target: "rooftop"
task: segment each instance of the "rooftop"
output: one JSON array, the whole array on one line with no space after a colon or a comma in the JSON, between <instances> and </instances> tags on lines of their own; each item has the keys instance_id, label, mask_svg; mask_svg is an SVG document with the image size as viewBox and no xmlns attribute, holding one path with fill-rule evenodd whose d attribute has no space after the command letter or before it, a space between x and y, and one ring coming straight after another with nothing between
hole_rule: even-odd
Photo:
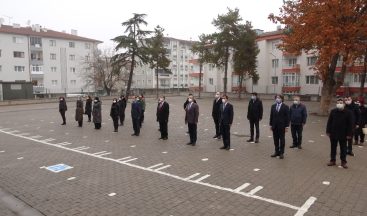
<instances>
[{"instance_id":1,"label":"rooftop","mask_svg":"<svg viewBox=\"0 0 367 216\"><path fill-rule=\"evenodd\" d=\"M18 25L14 24L13 26L7 25L0 25L0 33L11 34L23 35L28 36L34 36L52 38L63 39L68 40L83 41L101 43L103 42L98 40L78 36L75 34L71 34L63 32L60 32L44 28L43 29L40 25L36 25L25 27L21 27Z\"/></svg>"}]
</instances>

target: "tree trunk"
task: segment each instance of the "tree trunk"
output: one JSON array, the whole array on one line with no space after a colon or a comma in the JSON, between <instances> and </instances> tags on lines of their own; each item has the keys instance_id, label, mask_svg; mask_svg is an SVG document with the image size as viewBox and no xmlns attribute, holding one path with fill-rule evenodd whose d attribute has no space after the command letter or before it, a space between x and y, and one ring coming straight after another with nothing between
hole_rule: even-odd
<instances>
[{"instance_id":1,"label":"tree trunk","mask_svg":"<svg viewBox=\"0 0 367 216\"><path fill-rule=\"evenodd\" d=\"M244 75L239 75L239 86L238 90L239 88L238 98L241 99L242 88L243 76Z\"/></svg>"},{"instance_id":2,"label":"tree trunk","mask_svg":"<svg viewBox=\"0 0 367 216\"><path fill-rule=\"evenodd\" d=\"M229 47L226 47L226 53L224 69L224 81L223 79L224 85L224 94L227 94L227 72L228 68L229 54Z\"/></svg>"},{"instance_id":3,"label":"tree trunk","mask_svg":"<svg viewBox=\"0 0 367 216\"><path fill-rule=\"evenodd\" d=\"M158 64L157 62L156 73L156 97L158 100L159 94L159 78L158 71L159 67L158 69Z\"/></svg>"},{"instance_id":4,"label":"tree trunk","mask_svg":"<svg viewBox=\"0 0 367 216\"><path fill-rule=\"evenodd\" d=\"M199 93L198 97L200 98L201 96L201 84L202 70L203 65L204 64L200 63L199 76Z\"/></svg>"},{"instance_id":5,"label":"tree trunk","mask_svg":"<svg viewBox=\"0 0 367 216\"><path fill-rule=\"evenodd\" d=\"M367 71L367 49L365 50L364 61L364 69L361 75L361 80L360 91L359 96L363 97L364 91L365 82Z\"/></svg>"},{"instance_id":6,"label":"tree trunk","mask_svg":"<svg viewBox=\"0 0 367 216\"><path fill-rule=\"evenodd\" d=\"M335 54L337 55L334 55L331 61L330 65L327 69L327 73L328 73L326 80L323 82L323 86L321 92L321 97L319 114L324 116L328 115L330 105L335 93L337 88L336 89L337 84L334 77L337 64L339 56L339 54Z\"/></svg>"},{"instance_id":7,"label":"tree trunk","mask_svg":"<svg viewBox=\"0 0 367 216\"><path fill-rule=\"evenodd\" d=\"M129 99L131 86L132 82L133 74L135 63L135 54L134 49L132 55L132 60L130 68L129 78L126 92L126 96L127 100Z\"/></svg>"}]
</instances>

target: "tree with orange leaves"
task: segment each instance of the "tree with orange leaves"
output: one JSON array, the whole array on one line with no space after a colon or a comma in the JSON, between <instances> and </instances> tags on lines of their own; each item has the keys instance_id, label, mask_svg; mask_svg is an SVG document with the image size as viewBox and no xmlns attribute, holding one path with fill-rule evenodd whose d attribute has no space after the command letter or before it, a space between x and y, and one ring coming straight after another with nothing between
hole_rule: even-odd
<instances>
[{"instance_id":1,"label":"tree with orange leaves","mask_svg":"<svg viewBox=\"0 0 367 216\"><path fill-rule=\"evenodd\" d=\"M348 66L352 65L354 61L364 55L364 51L367 46L367 4L366 0L289 0L284 2L279 15L270 14L269 17L273 22L285 25L285 36L281 48L289 52L298 52L302 51L315 54L318 58L314 68L317 74L323 83L321 95L320 114L327 114L329 109L330 103L338 88L343 85L344 79ZM336 69L338 61L342 61L341 69L341 73L336 73Z\"/></svg>"}]
</instances>

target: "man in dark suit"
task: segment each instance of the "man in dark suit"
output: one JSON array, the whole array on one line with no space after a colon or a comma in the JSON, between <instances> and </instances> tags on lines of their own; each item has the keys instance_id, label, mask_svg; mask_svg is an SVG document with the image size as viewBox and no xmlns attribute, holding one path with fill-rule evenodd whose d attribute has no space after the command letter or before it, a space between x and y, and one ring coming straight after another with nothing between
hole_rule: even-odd
<instances>
[{"instance_id":1,"label":"man in dark suit","mask_svg":"<svg viewBox=\"0 0 367 216\"><path fill-rule=\"evenodd\" d=\"M185 118L185 123L188 124L190 138L190 142L186 144L188 145L196 146L197 136L197 126L199 114L199 107L195 102L194 104L194 99L192 95L190 95L188 99L188 104L187 104L185 109L186 113Z\"/></svg>"},{"instance_id":2,"label":"man in dark suit","mask_svg":"<svg viewBox=\"0 0 367 216\"><path fill-rule=\"evenodd\" d=\"M253 92L250 99L248 107L247 118L250 122L250 134L251 132L250 139L246 141L249 142L253 142L254 140L254 126L256 129L256 134L255 143L258 143L260 134L259 131L259 121L263 120L262 119L263 113L263 106L262 102L258 97L256 92Z\"/></svg>"},{"instance_id":3,"label":"man in dark suit","mask_svg":"<svg viewBox=\"0 0 367 216\"><path fill-rule=\"evenodd\" d=\"M159 139L167 140L168 138L168 128L169 110L169 105L165 100L165 96L160 96L159 101L157 108L157 120L159 123L160 130L161 134L161 136Z\"/></svg>"},{"instance_id":4,"label":"man in dark suit","mask_svg":"<svg viewBox=\"0 0 367 216\"><path fill-rule=\"evenodd\" d=\"M330 161L327 165L332 166L336 165L336 156L338 141L340 146L340 152L341 166L346 169L347 168L346 154L347 156L347 139L351 139L352 137L354 127L353 116L353 112L346 108L342 98L338 98L337 101L336 107L331 111L328 119L327 124L326 132L330 139L331 146Z\"/></svg>"},{"instance_id":5,"label":"man in dark suit","mask_svg":"<svg viewBox=\"0 0 367 216\"><path fill-rule=\"evenodd\" d=\"M190 93L189 94L186 101L184 102L183 107L186 112L186 108L187 106L190 102L189 101L189 97L194 95ZM196 103L197 103L195 99L193 97L193 102ZM189 133L189 127L188 130L186 133Z\"/></svg>"},{"instance_id":6,"label":"man in dark suit","mask_svg":"<svg viewBox=\"0 0 367 216\"><path fill-rule=\"evenodd\" d=\"M135 96L135 100L132 102L131 111L131 115L133 124L134 134L133 132L132 136L139 136L140 132L140 119L142 111L142 109L141 105L138 100L138 96Z\"/></svg>"},{"instance_id":7,"label":"man in dark suit","mask_svg":"<svg viewBox=\"0 0 367 216\"><path fill-rule=\"evenodd\" d=\"M214 119L216 133L214 137L213 138L217 139L221 139L220 127L220 123L221 117L220 118L221 112L221 110L222 100L220 96L220 92L217 92L215 96L215 98L213 102L212 113L213 121Z\"/></svg>"},{"instance_id":8,"label":"man in dark suit","mask_svg":"<svg viewBox=\"0 0 367 216\"><path fill-rule=\"evenodd\" d=\"M61 115L63 122L61 125L66 125L66 120L65 113L67 110L67 105L64 97L60 97L59 100L59 111Z\"/></svg>"},{"instance_id":9,"label":"man in dark suit","mask_svg":"<svg viewBox=\"0 0 367 216\"><path fill-rule=\"evenodd\" d=\"M272 105L271 109L270 118L270 124L269 122L272 132L273 130L273 137L275 149L275 153L270 156L273 157L279 156L280 160L284 158L285 138L285 134L288 130L289 126L289 107L285 104L283 103L284 97L281 95L276 95L275 97L276 103Z\"/></svg>"},{"instance_id":10,"label":"man in dark suit","mask_svg":"<svg viewBox=\"0 0 367 216\"><path fill-rule=\"evenodd\" d=\"M228 96L226 95L225 94L222 98L221 112L221 116L220 125L223 142L224 146L219 149L223 149L230 150L230 130L233 120L234 113L232 104L228 103Z\"/></svg>"},{"instance_id":11,"label":"man in dark suit","mask_svg":"<svg viewBox=\"0 0 367 216\"><path fill-rule=\"evenodd\" d=\"M127 104L127 103L126 99L124 95L121 95L119 99L118 100L119 112L120 126L123 126L125 118L125 111Z\"/></svg>"}]
</instances>

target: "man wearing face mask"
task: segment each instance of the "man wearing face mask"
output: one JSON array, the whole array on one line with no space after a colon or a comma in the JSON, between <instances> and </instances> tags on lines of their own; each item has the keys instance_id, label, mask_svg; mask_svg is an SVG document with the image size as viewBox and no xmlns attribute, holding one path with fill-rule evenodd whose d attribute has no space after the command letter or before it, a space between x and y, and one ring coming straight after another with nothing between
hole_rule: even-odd
<instances>
[{"instance_id":1,"label":"man wearing face mask","mask_svg":"<svg viewBox=\"0 0 367 216\"><path fill-rule=\"evenodd\" d=\"M199 114L199 107L195 102L194 104L194 99L192 95L190 95L188 99L188 103L185 109L186 113L185 118L185 123L188 124L190 140L190 142L186 144L188 145L196 146L197 136L197 126Z\"/></svg>"},{"instance_id":2,"label":"man wearing face mask","mask_svg":"<svg viewBox=\"0 0 367 216\"><path fill-rule=\"evenodd\" d=\"M222 137L224 146L219 149L223 149L230 150L230 129L233 122L233 117L234 115L233 108L232 104L228 103L228 97L229 96L225 95L222 97L221 114L221 119L220 124Z\"/></svg>"},{"instance_id":3,"label":"man wearing face mask","mask_svg":"<svg viewBox=\"0 0 367 216\"><path fill-rule=\"evenodd\" d=\"M92 114L93 118L93 122L95 126L95 129L99 130L101 128L102 120L102 113L101 100L100 102L99 97L95 97L94 100Z\"/></svg>"},{"instance_id":4,"label":"man wearing face mask","mask_svg":"<svg viewBox=\"0 0 367 216\"><path fill-rule=\"evenodd\" d=\"M161 132L161 136L159 139L167 140L168 138L168 128L169 110L169 104L165 101L165 97L164 96L160 96L159 101L157 108L157 112L156 114L157 118L157 122L159 122L160 132Z\"/></svg>"},{"instance_id":5,"label":"man wearing face mask","mask_svg":"<svg viewBox=\"0 0 367 216\"><path fill-rule=\"evenodd\" d=\"M110 112L110 116L112 119L113 120L114 132L118 132L118 127L119 111L119 106L117 102L117 98L114 98L111 106Z\"/></svg>"},{"instance_id":6,"label":"man wearing face mask","mask_svg":"<svg viewBox=\"0 0 367 216\"><path fill-rule=\"evenodd\" d=\"M250 139L246 141L249 142L254 142L254 126L256 129L256 134L255 143L258 143L259 141L260 132L259 131L259 121L263 120L262 119L263 113L263 106L262 102L258 97L256 92L254 92L251 94L251 98L248 105L247 119L250 121L250 134L251 132Z\"/></svg>"},{"instance_id":7,"label":"man wearing face mask","mask_svg":"<svg viewBox=\"0 0 367 216\"><path fill-rule=\"evenodd\" d=\"M350 96L347 96L344 98L345 102L345 109L347 109L352 112L352 133L354 134L356 130L357 129L359 128L360 116L359 108L357 107ZM353 138L351 137L347 139L347 155L352 156L354 156L353 150L352 152Z\"/></svg>"},{"instance_id":8,"label":"man wearing face mask","mask_svg":"<svg viewBox=\"0 0 367 216\"><path fill-rule=\"evenodd\" d=\"M293 145L289 147L291 148L295 148L302 149L302 136L303 126L306 124L307 114L306 106L300 102L300 97L298 96L294 96L293 99L293 104L290 108L290 112L291 132L293 141Z\"/></svg>"},{"instance_id":9,"label":"man wearing face mask","mask_svg":"<svg viewBox=\"0 0 367 216\"><path fill-rule=\"evenodd\" d=\"M132 136L139 136L140 134L140 119L142 111L141 103L139 101L139 97L137 96L135 96L135 100L132 102L131 109L131 114L133 126L134 134L133 132Z\"/></svg>"},{"instance_id":10,"label":"man wearing face mask","mask_svg":"<svg viewBox=\"0 0 367 216\"><path fill-rule=\"evenodd\" d=\"M364 128L367 122L367 110L364 105L364 101L363 97L362 97L358 99L355 104L359 107L360 117L359 126L357 130L356 128L356 132L354 136L354 144L363 146L365 135L363 132L362 128Z\"/></svg>"},{"instance_id":11,"label":"man wearing face mask","mask_svg":"<svg viewBox=\"0 0 367 216\"><path fill-rule=\"evenodd\" d=\"M275 157L279 156L280 160L284 158L285 134L288 130L289 124L289 107L285 104L283 103L284 97L281 95L276 95L275 100L276 103L272 105L270 115L270 129L272 130L273 134L273 138L274 142L275 150L274 154L271 155L271 157Z\"/></svg>"},{"instance_id":12,"label":"man wearing face mask","mask_svg":"<svg viewBox=\"0 0 367 216\"><path fill-rule=\"evenodd\" d=\"M352 112L344 107L345 106L342 98L337 99L336 109L331 110L327 123L326 134L329 136L331 145L330 162L326 165L331 166L336 166L336 158L337 146L339 142L340 148L340 153L341 165L344 169L348 168L346 159L347 147L347 143L346 145L347 139L352 139L353 123L353 116Z\"/></svg>"},{"instance_id":13,"label":"man wearing face mask","mask_svg":"<svg viewBox=\"0 0 367 216\"><path fill-rule=\"evenodd\" d=\"M212 113L213 121L214 119L216 133L214 137L212 138L217 139L221 139L220 127L221 111L222 100L220 96L220 92L216 92L214 101L213 102Z\"/></svg>"},{"instance_id":14,"label":"man wearing face mask","mask_svg":"<svg viewBox=\"0 0 367 216\"><path fill-rule=\"evenodd\" d=\"M64 97L60 97L59 100L59 111L61 115L63 122L61 125L66 125L66 121L65 112L67 111L67 107L66 102Z\"/></svg>"}]
</instances>

